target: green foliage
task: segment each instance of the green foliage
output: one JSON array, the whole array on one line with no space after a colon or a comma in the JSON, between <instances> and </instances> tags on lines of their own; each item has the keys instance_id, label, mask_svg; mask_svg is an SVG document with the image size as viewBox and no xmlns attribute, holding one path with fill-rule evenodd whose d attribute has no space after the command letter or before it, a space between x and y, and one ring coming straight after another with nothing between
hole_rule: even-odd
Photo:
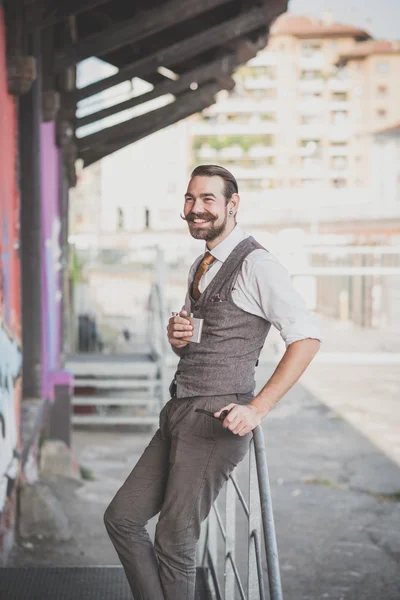
<instances>
[{"instance_id":1,"label":"green foliage","mask_svg":"<svg viewBox=\"0 0 400 600\"><path fill-rule=\"evenodd\" d=\"M79 261L76 251L72 248L71 251L72 254L70 264L70 278L73 283L76 283L81 280L82 266Z\"/></svg>"},{"instance_id":2,"label":"green foliage","mask_svg":"<svg viewBox=\"0 0 400 600\"><path fill-rule=\"evenodd\" d=\"M96 478L95 473L90 469L82 465L79 465L80 472L81 478L87 481L94 481Z\"/></svg>"}]
</instances>

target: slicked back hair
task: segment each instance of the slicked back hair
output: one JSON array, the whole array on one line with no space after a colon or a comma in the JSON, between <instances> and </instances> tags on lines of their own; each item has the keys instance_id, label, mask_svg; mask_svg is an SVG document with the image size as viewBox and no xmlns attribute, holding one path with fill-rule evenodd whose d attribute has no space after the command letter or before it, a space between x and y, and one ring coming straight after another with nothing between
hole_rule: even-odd
<instances>
[{"instance_id":1,"label":"slicked back hair","mask_svg":"<svg viewBox=\"0 0 400 600\"><path fill-rule=\"evenodd\" d=\"M191 174L191 178L198 176L212 177L217 176L221 177L224 181L224 194L227 205L233 194L238 193L238 186L237 182L235 178L228 170L221 166L215 165L200 165L195 168Z\"/></svg>"}]
</instances>

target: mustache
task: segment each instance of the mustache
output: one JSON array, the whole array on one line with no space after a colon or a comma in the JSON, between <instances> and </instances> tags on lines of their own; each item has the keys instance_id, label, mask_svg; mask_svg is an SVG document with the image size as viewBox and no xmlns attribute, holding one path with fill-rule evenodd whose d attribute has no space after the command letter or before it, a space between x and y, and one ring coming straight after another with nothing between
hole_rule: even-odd
<instances>
[{"instance_id":1,"label":"mustache","mask_svg":"<svg viewBox=\"0 0 400 600\"><path fill-rule=\"evenodd\" d=\"M206 214L198 214L190 213L186 216L181 213L180 217L184 220L188 222L192 222L196 219L199 219L207 221L215 221L218 217L216 216L205 213Z\"/></svg>"}]
</instances>

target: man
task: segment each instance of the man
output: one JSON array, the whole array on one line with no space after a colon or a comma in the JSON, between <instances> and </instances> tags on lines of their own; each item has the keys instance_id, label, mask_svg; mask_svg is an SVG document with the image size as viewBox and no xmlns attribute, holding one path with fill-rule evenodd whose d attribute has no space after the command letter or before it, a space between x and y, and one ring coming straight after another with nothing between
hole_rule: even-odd
<instances>
[{"instance_id":1,"label":"man","mask_svg":"<svg viewBox=\"0 0 400 600\"><path fill-rule=\"evenodd\" d=\"M240 201L236 180L230 172L220 166L204 165L193 170L185 197L184 216L192 236L206 241L206 252L196 260L189 273L189 284L185 305L179 316L171 317L167 328L169 343L181 358L170 390L172 397L160 413L160 427L142 456L106 511L105 524L123 565L135 600L193 600L195 585L195 552L201 525L229 474L247 453L252 431L299 378L319 349L320 334L302 299L292 286L287 272L274 257L235 224ZM271 378L255 397L254 373L256 364L271 324L278 328L287 346L287 350ZM188 312L204 320L200 343L191 343L192 325L186 317ZM145 529L148 519L160 512L153 546ZM223 421L218 420L223 410L229 411ZM211 412L211 416L195 411L199 408Z\"/></svg>"}]
</instances>

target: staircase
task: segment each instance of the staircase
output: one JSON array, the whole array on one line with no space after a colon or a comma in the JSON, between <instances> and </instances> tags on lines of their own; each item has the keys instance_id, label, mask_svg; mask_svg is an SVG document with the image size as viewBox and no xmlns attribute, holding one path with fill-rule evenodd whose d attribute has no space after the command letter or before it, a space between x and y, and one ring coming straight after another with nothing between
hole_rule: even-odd
<instances>
[{"instance_id":1,"label":"staircase","mask_svg":"<svg viewBox=\"0 0 400 600\"><path fill-rule=\"evenodd\" d=\"M159 413L164 403L164 389L165 385L162 366L158 357L150 352L121 355L82 354L69 357L65 367L74 374L74 387L72 425L78 425L153 425L157 424Z\"/></svg>"},{"instance_id":2,"label":"staircase","mask_svg":"<svg viewBox=\"0 0 400 600\"><path fill-rule=\"evenodd\" d=\"M99 353L82 353L67 357L66 368L74 374L74 385L72 425L136 425L157 426L160 410L169 398L165 373L167 356L172 353L166 338L166 325L168 317L164 305L164 263L162 251L155 246L153 271L154 275L148 299L148 313L144 338L137 342L135 347L129 348L128 353Z\"/></svg>"}]
</instances>

